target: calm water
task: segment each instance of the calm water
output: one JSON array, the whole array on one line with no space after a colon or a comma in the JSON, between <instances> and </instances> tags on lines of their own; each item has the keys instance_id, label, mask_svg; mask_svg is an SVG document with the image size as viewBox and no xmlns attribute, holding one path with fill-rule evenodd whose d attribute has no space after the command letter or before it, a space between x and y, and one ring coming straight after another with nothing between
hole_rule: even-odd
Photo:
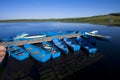
<instances>
[{"instance_id":1,"label":"calm water","mask_svg":"<svg viewBox=\"0 0 120 80\"><path fill-rule=\"evenodd\" d=\"M65 80L68 79L68 80L71 79L81 78L88 79L95 79L102 78L100 79L109 78L107 79L113 78L117 78L119 73L117 72L120 72L120 40L120 27L112 26L109 27L104 25L95 25L91 24L73 23L69 23L51 22L33 22L27 23L29 22L24 22L22 23L0 23L0 39L2 39L9 36L18 34L22 32L25 32L30 34L31 35L39 34L40 32L55 31L62 31L73 30L77 30L82 31L80 32L87 31L98 30L100 34L109 35L112 37L110 41L109 42L101 41L98 40L97 43L97 47L100 53L104 55L104 58L103 58L95 63L71 75L66 77ZM88 76L90 77L85 77Z\"/></svg>"}]
</instances>

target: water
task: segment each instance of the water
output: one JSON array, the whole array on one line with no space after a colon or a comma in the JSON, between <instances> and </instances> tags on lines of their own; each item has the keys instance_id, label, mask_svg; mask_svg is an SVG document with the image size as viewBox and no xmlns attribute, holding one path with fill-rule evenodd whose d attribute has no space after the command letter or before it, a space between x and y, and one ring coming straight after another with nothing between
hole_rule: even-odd
<instances>
[{"instance_id":1,"label":"water","mask_svg":"<svg viewBox=\"0 0 120 80\"><path fill-rule=\"evenodd\" d=\"M39 34L40 32L55 31L62 31L73 30L77 30L82 31L80 32L87 31L98 30L100 34L109 35L112 37L110 41L109 42L103 41L97 41L97 47L100 53L104 55L104 58L103 58L95 63L91 65L86 67L81 70L70 75L63 79L67 80L80 78L87 79L103 79L108 78L106 79L115 78L120 78L116 75L120 74L117 72L120 72L120 39L120 27L114 26L97 25L84 23L70 23L52 22L22 22L20 23L0 23L0 39L2 39L12 35L15 35L20 33L23 32L29 33L31 35Z\"/></svg>"}]
</instances>

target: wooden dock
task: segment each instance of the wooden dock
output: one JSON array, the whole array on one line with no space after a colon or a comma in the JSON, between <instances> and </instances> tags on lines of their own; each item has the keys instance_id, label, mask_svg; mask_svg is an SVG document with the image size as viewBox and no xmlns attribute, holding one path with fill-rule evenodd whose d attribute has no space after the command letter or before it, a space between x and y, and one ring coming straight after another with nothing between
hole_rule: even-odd
<instances>
[{"instance_id":1,"label":"wooden dock","mask_svg":"<svg viewBox=\"0 0 120 80\"><path fill-rule=\"evenodd\" d=\"M57 38L62 39L64 37L62 36L66 36L68 38L73 38L79 36L81 36L81 34L67 34L69 35L61 35L49 37L41 38L36 39L32 40L27 40L15 42L0 42L0 45L5 47L9 44L22 45L27 44L31 44L40 43L44 41L52 41L52 39L56 37Z\"/></svg>"}]
</instances>

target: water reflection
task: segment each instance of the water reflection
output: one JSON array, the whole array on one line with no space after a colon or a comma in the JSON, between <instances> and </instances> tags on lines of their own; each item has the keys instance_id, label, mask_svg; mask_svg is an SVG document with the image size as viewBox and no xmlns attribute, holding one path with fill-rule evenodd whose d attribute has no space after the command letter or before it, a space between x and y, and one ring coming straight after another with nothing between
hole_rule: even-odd
<instances>
[{"instance_id":1,"label":"water reflection","mask_svg":"<svg viewBox=\"0 0 120 80\"><path fill-rule=\"evenodd\" d=\"M33 80L41 80L39 79L45 80L50 79L48 80L61 79L70 74L71 74L76 71L79 70L84 67L96 61L102 57L103 56L98 53L96 53L93 57L87 55L89 54L83 51L79 51L75 52L70 51L69 55L62 54L60 57L53 59L50 60L45 63L41 63L35 60L31 57L21 62L14 59L10 57L9 56L8 60L4 73L3 71L2 80L10 80L8 79L15 80L21 80L25 79L26 80L26 79Z\"/></svg>"}]
</instances>

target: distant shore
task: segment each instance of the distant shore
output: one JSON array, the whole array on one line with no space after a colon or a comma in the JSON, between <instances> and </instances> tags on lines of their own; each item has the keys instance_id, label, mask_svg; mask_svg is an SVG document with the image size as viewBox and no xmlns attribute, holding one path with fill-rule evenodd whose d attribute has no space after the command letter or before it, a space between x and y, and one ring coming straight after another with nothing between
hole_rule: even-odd
<instances>
[{"instance_id":1,"label":"distant shore","mask_svg":"<svg viewBox=\"0 0 120 80\"><path fill-rule=\"evenodd\" d=\"M0 22L46 22L50 21L61 22L70 22L85 23L97 24L104 25L119 26L120 26L120 13L114 14L116 13L112 14L105 15L95 16L90 17L76 18L70 18L56 19L23 19L9 20L0 20Z\"/></svg>"}]
</instances>

